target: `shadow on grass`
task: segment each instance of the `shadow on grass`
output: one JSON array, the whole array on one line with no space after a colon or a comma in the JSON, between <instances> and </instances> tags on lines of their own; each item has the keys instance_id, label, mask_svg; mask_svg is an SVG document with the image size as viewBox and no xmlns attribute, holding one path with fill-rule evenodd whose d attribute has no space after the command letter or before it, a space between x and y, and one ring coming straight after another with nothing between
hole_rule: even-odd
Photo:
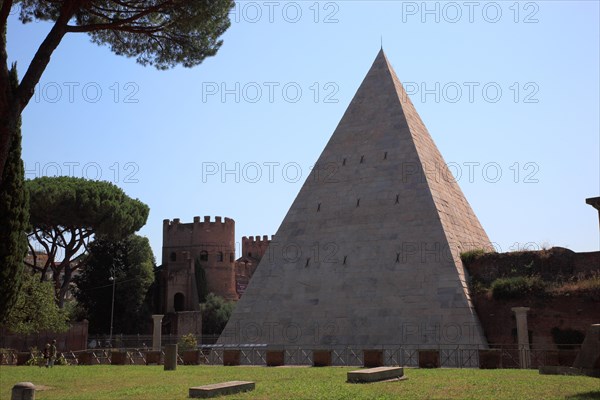
<instances>
[{"instance_id":1,"label":"shadow on grass","mask_svg":"<svg viewBox=\"0 0 600 400\"><path fill-rule=\"evenodd\" d=\"M567 396L566 399L575 400L600 400L600 391L589 391L591 392L579 393L571 396Z\"/></svg>"}]
</instances>

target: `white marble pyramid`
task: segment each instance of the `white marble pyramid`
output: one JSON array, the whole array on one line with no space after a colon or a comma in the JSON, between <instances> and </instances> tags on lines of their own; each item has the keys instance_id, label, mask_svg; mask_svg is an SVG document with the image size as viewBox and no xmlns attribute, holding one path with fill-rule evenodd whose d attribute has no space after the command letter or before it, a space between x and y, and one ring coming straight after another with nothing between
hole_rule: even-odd
<instances>
[{"instance_id":1,"label":"white marble pyramid","mask_svg":"<svg viewBox=\"0 0 600 400\"><path fill-rule=\"evenodd\" d=\"M260 344L312 347L335 345L362 346L397 345L437 345L444 344L485 345L486 341L469 297L465 274L459 255L463 251L490 246L489 239L452 175L382 50L378 55L329 141L289 210L219 340L223 344Z\"/></svg>"}]
</instances>

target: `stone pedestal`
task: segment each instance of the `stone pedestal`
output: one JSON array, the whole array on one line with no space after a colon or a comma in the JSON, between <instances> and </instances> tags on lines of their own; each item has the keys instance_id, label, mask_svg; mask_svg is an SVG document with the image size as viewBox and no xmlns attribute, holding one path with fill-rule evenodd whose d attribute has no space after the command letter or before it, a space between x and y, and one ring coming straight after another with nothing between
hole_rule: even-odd
<instances>
[{"instance_id":1,"label":"stone pedestal","mask_svg":"<svg viewBox=\"0 0 600 400\"><path fill-rule=\"evenodd\" d=\"M226 366L239 366L240 364L241 354L239 350L224 350L223 353L223 365Z\"/></svg>"},{"instance_id":2,"label":"stone pedestal","mask_svg":"<svg viewBox=\"0 0 600 400\"><path fill-rule=\"evenodd\" d=\"M331 366L332 364L332 352L328 350L317 350L313 351L313 366L318 367Z\"/></svg>"},{"instance_id":3,"label":"stone pedestal","mask_svg":"<svg viewBox=\"0 0 600 400\"><path fill-rule=\"evenodd\" d=\"M177 344L170 344L165 346L164 369L165 371L176 370L177 364Z\"/></svg>"},{"instance_id":4,"label":"stone pedestal","mask_svg":"<svg viewBox=\"0 0 600 400\"><path fill-rule=\"evenodd\" d=\"M160 365L161 363L161 353L160 351L156 351L152 350L154 351L147 351L145 354L146 361L146 365L152 365L150 364Z\"/></svg>"},{"instance_id":5,"label":"stone pedestal","mask_svg":"<svg viewBox=\"0 0 600 400\"><path fill-rule=\"evenodd\" d=\"M93 359L92 352L81 352L83 353L79 353L77 357L78 361L78 365L93 365L94 357Z\"/></svg>"},{"instance_id":6,"label":"stone pedestal","mask_svg":"<svg viewBox=\"0 0 600 400\"><path fill-rule=\"evenodd\" d=\"M17 354L17 366L21 366L26 364L27 362L31 357L31 353L27 352L20 352L18 353Z\"/></svg>"},{"instance_id":7,"label":"stone pedestal","mask_svg":"<svg viewBox=\"0 0 600 400\"><path fill-rule=\"evenodd\" d=\"M201 350L186 350L188 351L184 351L182 356L184 365L198 365L202 362L200 362L202 353Z\"/></svg>"},{"instance_id":8,"label":"stone pedestal","mask_svg":"<svg viewBox=\"0 0 600 400\"><path fill-rule=\"evenodd\" d=\"M419 368L440 368L440 358L438 350L419 350L418 353Z\"/></svg>"},{"instance_id":9,"label":"stone pedestal","mask_svg":"<svg viewBox=\"0 0 600 400\"><path fill-rule=\"evenodd\" d=\"M161 349L161 345L162 323L162 319L164 315L152 315L154 327L153 325L153 338L152 349L155 351L160 351Z\"/></svg>"},{"instance_id":10,"label":"stone pedestal","mask_svg":"<svg viewBox=\"0 0 600 400\"><path fill-rule=\"evenodd\" d=\"M266 353L266 365L270 367L277 366L283 366L284 364L285 355L284 351L276 350L268 350Z\"/></svg>"},{"instance_id":11,"label":"stone pedestal","mask_svg":"<svg viewBox=\"0 0 600 400\"><path fill-rule=\"evenodd\" d=\"M499 349L487 349L478 351L479 361L479 369L496 369L501 368L502 364L502 351Z\"/></svg>"},{"instance_id":12,"label":"stone pedestal","mask_svg":"<svg viewBox=\"0 0 600 400\"><path fill-rule=\"evenodd\" d=\"M529 341L528 327L527 322L527 312L531 309L527 307L513 307L512 310L515 314L516 319L519 353L520 368L525 369L530 368L531 364Z\"/></svg>"},{"instance_id":13,"label":"stone pedestal","mask_svg":"<svg viewBox=\"0 0 600 400\"><path fill-rule=\"evenodd\" d=\"M113 351L111 354L111 365L125 365L130 363L129 360L129 354L130 353L126 352Z\"/></svg>"},{"instance_id":14,"label":"stone pedestal","mask_svg":"<svg viewBox=\"0 0 600 400\"><path fill-rule=\"evenodd\" d=\"M11 396L11 400L35 400L35 385L30 382L21 382L13 385Z\"/></svg>"},{"instance_id":15,"label":"stone pedestal","mask_svg":"<svg viewBox=\"0 0 600 400\"><path fill-rule=\"evenodd\" d=\"M383 358L383 350L363 350L363 366L366 368L371 368L380 367L384 365Z\"/></svg>"}]
</instances>

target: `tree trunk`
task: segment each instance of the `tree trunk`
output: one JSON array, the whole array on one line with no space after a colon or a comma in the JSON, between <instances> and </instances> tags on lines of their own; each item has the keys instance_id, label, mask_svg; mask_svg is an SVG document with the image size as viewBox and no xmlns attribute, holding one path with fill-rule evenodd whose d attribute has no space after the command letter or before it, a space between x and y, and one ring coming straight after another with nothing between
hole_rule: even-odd
<instances>
[{"instance_id":1,"label":"tree trunk","mask_svg":"<svg viewBox=\"0 0 600 400\"><path fill-rule=\"evenodd\" d=\"M13 137L7 159L1 175L2 181L0 188L0 323L8 315L15 303L20 290L24 264L23 260L27 251L27 240L26 231L29 220L29 211L27 194L24 187L24 169L21 157L21 145L20 122L18 118L9 130L7 126L2 126L2 135L9 135ZM10 90L14 90L18 83L16 70L14 66L10 73Z\"/></svg>"},{"instance_id":2,"label":"tree trunk","mask_svg":"<svg viewBox=\"0 0 600 400\"><path fill-rule=\"evenodd\" d=\"M58 307L62 309L64 306L66 295L70 288L70 284L72 280L72 271L71 267L67 264L63 271L63 279L58 291Z\"/></svg>"},{"instance_id":3,"label":"tree trunk","mask_svg":"<svg viewBox=\"0 0 600 400\"><path fill-rule=\"evenodd\" d=\"M2 188L5 177L4 172L7 163L12 149L12 144L18 134L19 136L19 157L21 148L20 137L20 113L16 112L13 101L18 88L16 73L16 67L12 67L11 74L13 70L15 75L13 84L11 77L5 77L0 75L0 87L5 88L4 92L0 94L0 188Z\"/></svg>"},{"instance_id":4,"label":"tree trunk","mask_svg":"<svg viewBox=\"0 0 600 400\"><path fill-rule=\"evenodd\" d=\"M5 180L4 175L4 171L7 161L9 154L9 150L13 141L15 134L16 129L15 128L16 123L12 119L9 114L8 110L2 110L4 111L0 116L0 188L2 188Z\"/></svg>"},{"instance_id":5,"label":"tree trunk","mask_svg":"<svg viewBox=\"0 0 600 400\"><path fill-rule=\"evenodd\" d=\"M58 18L35 54L20 83L15 71L15 81L13 86L8 72L7 63L5 20L0 25L0 134L0 190L3 186L4 171L14 137L14 133L22 112L29 102L33 95L35 86L39 81L49 62L52 54L59 44L67 31L67 24L81 6L84 0L71 0L63 2ZM12 1L6 8L2 2L0 8L6 15L12 6ZM17 69L14 65L11 72Z\"/></svg>"}]
</instances>

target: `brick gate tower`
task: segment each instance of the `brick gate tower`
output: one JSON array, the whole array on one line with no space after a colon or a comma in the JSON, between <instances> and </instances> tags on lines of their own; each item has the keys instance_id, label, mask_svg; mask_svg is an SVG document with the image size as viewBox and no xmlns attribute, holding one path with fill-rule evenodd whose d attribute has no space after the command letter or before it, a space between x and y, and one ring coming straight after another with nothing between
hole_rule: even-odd
<instances>
[{"instance_id":1,"label":"brick gate tower","mask_svg":"<svg viewBox=\"0 0 600 400\"><path fill-rule=\"evenodd\" d=\"M194 218L192 223L181 223L179 219L163 220L163 237L162 260L163 270L161 286L162 290L161 298L162 310L165 314L184 311L197 311L199 306L197 281L196 260L203 270L208 291L229 300L237 300L235 273L235 223L234 219L217 217L212 222L209 216L205 216L202 222L199 216Z\"/></svg>"}]
</instances>

